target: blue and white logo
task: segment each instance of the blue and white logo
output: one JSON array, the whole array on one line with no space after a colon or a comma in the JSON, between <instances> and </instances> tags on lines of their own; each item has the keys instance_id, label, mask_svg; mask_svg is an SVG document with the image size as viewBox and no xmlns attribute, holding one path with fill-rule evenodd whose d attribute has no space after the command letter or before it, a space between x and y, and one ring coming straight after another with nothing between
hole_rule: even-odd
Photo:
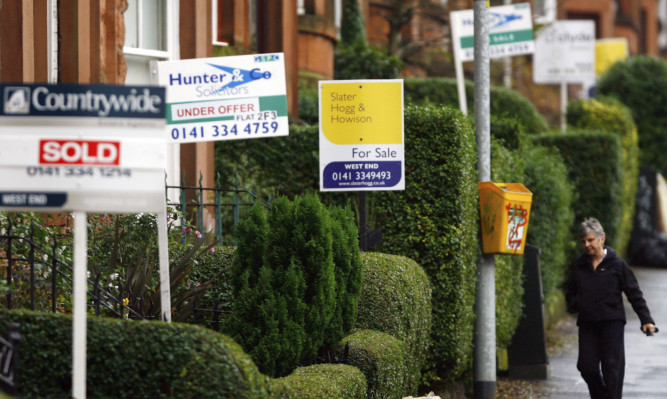
<instances>
[{"instance_id":1,"label":"blue and white logo","mask_svg":"<svg viewBox=\"0 0 667 399\"><path fill-rule=\"evenodd\" d=\"M5 114L29 114L30 110L30 88L26 87L12 87L10 86L5 88L3 95L4 104L4 108L3 110Z\"/></svg>"}]
</instances>

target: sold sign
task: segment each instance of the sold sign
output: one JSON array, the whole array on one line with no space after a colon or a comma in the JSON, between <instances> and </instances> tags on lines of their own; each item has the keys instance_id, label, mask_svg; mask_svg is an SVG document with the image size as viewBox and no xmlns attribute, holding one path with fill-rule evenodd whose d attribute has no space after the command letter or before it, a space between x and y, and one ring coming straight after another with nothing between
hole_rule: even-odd
<instances>
[{"instance_id":1,"label":"sold sign","mask_svg":"<svg viewBox=\"0 0 667 399\"><path fill-rule=\"evenodd\" d=\"M120 151L120 142L116 141L94 141L72 140L48 140L44 139L40 141L40 164L88 165L119 165Z\"/></svg>"}]
</instances>

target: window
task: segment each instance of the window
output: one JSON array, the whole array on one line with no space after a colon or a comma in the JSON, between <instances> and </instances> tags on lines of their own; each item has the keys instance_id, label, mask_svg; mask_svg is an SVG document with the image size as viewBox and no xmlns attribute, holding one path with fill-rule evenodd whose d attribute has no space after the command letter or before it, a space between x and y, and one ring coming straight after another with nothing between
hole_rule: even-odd
<instances>
[{"instance_id":1,"label":"window","mask_svg":"<svg viewBox=\"0 0 667 399\"><path fill-rule=\"evenodd\" d=\"M128 8L124 15L125 20L126 36L124 51L126 57L128 68L126 84L149 84L152 80L150 66L151 61L178 59L177 45L177 31L178 21L176 0L129 0Z\"/></svg>"},{"instance_id":2,"label":"window","mask_svg":"<svg viewBox=\"0 0 667 399\"><path fill-rule=\"evenodd\" d=\"M556 0L535 0L534 5L534 10L535 22L540 24L544 24L553 22L556 20L557 8Z\"/></svg>"}]
</instances>

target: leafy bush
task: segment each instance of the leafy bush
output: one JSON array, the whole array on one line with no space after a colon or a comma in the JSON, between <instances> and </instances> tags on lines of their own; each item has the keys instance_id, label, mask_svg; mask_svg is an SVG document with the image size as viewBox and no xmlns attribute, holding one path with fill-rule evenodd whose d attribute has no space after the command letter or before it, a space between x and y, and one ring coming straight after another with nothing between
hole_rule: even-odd
<instances>
[{"instance_id":1,"label":"leafy bush","mask_svg":"<svg viewBox=\"0 0 667 399\"><path fill-rule=\"evenodd\" d=\"M593 130L598 129L614 133L619 136L621 145L621 162L622 182L621 219L617 234L617 249L621 254L625 254L632 230L639 171L639 154L637 130L628 109L615 99L605 99L601 101L595 100L582 100L569 103L567 113L568 124L577 129Z\"/></svg>"},{"instance_id":2,"label":"leafy bush","mask_svg":"<svg viewBox=\"0 0 667 399\"><path fill-rule=\"evenodd\" d=\"M667 60L654 56L644 55L630 57L615 64L598 79L597 90L600 94L615 97L630 109L638 130L640 154L640 165L658 169L663 173L667 173L667 159L664 155L667 151L667 114L664 109L667 102Z\"/></svg>"},{"instance_id":3,"label":"leafy bush","mask_svg":"<svg viewBox=\"0 0 667 399\"><path fill-rule=\"evenodd\" d=\"M360 369L365 376L368 385L367 392L367 399L392 398L400 398L405 396L407 388L403 385L405 373L405 363L403 346L399 340L388 334L371 330L356 330L339 344L334 351L338 358L344 358L346 350L348 355L346 361Z\"/></svg>"},{"instance_id":4,"label":"leafy bush","mask_svg":"<svg viewBox=\"0 0 667 399\"><path fill-rule=\"evenodd\" d=\"M363 399L367 397L366 391L367 385L365 376L357 367L339 364L320 364L298 368L288 376L270 380L270 399L276 399Z\"/></svg>"},{"instance_id":5,"label":"leafy bush","mask_svg":"<svg viewBox=\"0 0 667 399\"><path fill-rule=\"evenodd\" d=\"M88 368L87 375L88 397L93 398L248 398L266 399L268 392L268 379L260 373L247 355L228 337L197 326L176 323L142 322L94 317L87 320L87 350ZM72 318L61 314L2 310L0 314L0 331L5 331L9 323L19 323L21 332L20 363L18 374L20 398L71 397L72 353Z\"/></svg>"},{"instance_id":6,"label":"leafy bush","mask_svg":"<svg viewBox=\"0 0 667 399\"><path fill-rule=\"evenodd\" d=\"M343 220L333 222L330 213L314 194L308 194L291 202L283 196L272 202L268 217L263 207L256 204L249 213L249 217L240 223L238 229L238 245L234 260L234 312L225 329L247 349L262 371L272 376L283 376L291 373L298 364L312 364L323 345L340 340L354 324L361 274L356 230L352 228L351 216L339 211L335 212L336 216L344 216ZM336 270L334 261L340 262L340 270ZM349 294L345 301L335 301ZM333 236L340 240L333 245Z\"/></svg>"},{"instance_id":7,"label":"leafy bush","mask_svg":"<svg viewBox=\"0 0 667 399\"><path fill-rule=\"evenodd\" d=\"M614 248L620 244L618 233L622 216L621 212L622 190L622 175L621 166L622 160L620 139L616 134L601 132L574 131L567 134L553 134L541 136L534 138L536 144L557 148L568 170L568 179L574 186L573 210L575 223L571 227L571 240L578 242L577 225L587 217L596 217L604 227L607 237L607 243ZM576 255L572 253L570 257Z\"/></svg>"},{"instance_id":8,"label":"leafy bush","mask_svg":"<svg viewBox=\"0 0 667 399\"><path fill-rule=\"evenodd\" d=\"M539 247L541 252L540 259L540 266L542 281L543 293L547 306L552 302L561 285L565 279L569 264L568 254L572 254L574 242L569 232L574 223L573 204L573 186L569 180L568 170L557 150L545 147L531 145L524 148L522 152L525 166L525 186L530 189L533 194L530 219L526 243Z\"/></svg>"},{"instance_id":9,"label":"leafy bush","mask_svg":"<svg viewBox=\"0 0 667 399\"><path fill-rule=\"evenodd\" d=\"M356 41L348 44L344 43L339 43L336 48L334 54L334 79L339 80L368 79L393 79L398 77L403 66L402 62L398 57L387 54L387 51L377 46L371 45L363 41Z\"/></svg>"},{"instance_id":10,"label":"leafy bush","mask_svg":"<svg viewBox=\"0 0 667 399\"><path fill-rule=\"evenodd\" d=\"M446 380L454 381L470 369L471 364L477 253L478 212L475 138L469 121L461 112L448 107L423 106L408 106L405 111L405 151L412 155L405 160L406 190L387 193L379 192L374 197L378 223L383 229L382 252L406 256L416 261L426 272L431 282L433 292L432 347L429 362L429 371Z\"/></svg>"},{"instance_id":11,"label":"leafy bush","mask_svg":"<svg viewBox=\"0 0 667 399\"><path fill-rule=\"evenodd\" d=\"M518 119L524 127L527 134L538 134L548 131L549 127L543 116L539 114L530 101L516 92L502 87L493 86L490 90L490 111L493 116ZM459 104L456 79L447 78L433 78L404 78L405 100L406 104L412 103L417 104L440 104L459 109ZM466 97L469 111L474 109L474 87L472 82L465 81Z\"/></svg>"},{"instance_id":12,"label":"leafy bush","mask_svg":"<svg viewBox=\"0 0 667 399\"><path fill-rule=\"evenodd\" d=\"M523 306L522 299L523 292L522 275L523 255L518 255L494 255L496 276L495 280L496 310L496 345L500 348L507 348L511 342L512 337L522 315ZM523 182L523 163L519 152L514 152L502 146L496 139L491 139L491 176L493 182ZM529 224L528 231L531 229ZM494 125L492 122L492 131Z\"/></svg>"},{"instance_id":13,"label":"leafy bush","mask_svg":"<svg viewBox=\"0 0 667 399\"><path fill-rule=\"evenodd\" d=\"M406 367L406 374L402 384L405 388L404 394L416 393L421 381L421 371L428 358L428 349L430 345L431 321L431 290L427 275L417 263L405 257L365 251L362 255L363 263L363 286L359 303L359 312L356 327L360 329L379 331L388 334L402 342Z\"/></svg>"}]
</instances>

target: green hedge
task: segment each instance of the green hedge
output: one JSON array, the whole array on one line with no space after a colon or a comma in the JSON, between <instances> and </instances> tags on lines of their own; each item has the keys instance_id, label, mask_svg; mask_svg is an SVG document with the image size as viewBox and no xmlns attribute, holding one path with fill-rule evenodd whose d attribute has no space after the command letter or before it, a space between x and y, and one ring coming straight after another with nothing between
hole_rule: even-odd
<instances>
[{"instance_id":1,"label":"green hedge","mask_svg":"<svg viewBox=\"0 0 667 399\"><path fill-rule=\"evenodd\" d=\"M270 380L270 399L365 399L367 395L367 383L364 375L359 368L350 365L336 364L320 364L311 366L297 368L290 376Z\"/></svg>"},{"instance_id":2,"label":"green hedge","mask_svg":"<svg viewBox=\"0 0 667 399\"><path fill-rule=\"evenodd\" d=\"M402 398L406 393L407 387L403 385L406 371L403 345L401 341L388 334L371 330L356 330L344 339L334 351L335 356L360 369L366 378L368 386L367 399Z\"/></svg>"},{"instance_id":3,"label":"green hedge","mask_svg":"<svg viewBox=\"0 0 667 399\"><path fill-rule=\"evenodd\" d=\"M637 129L633 121L629 110L616 100L608 99L602 101L594 100L581 100L569 103L567 111L567 120L569 125L577 129L595 130L597 129L610 132L619 136L621 145L622 199L620 203L621 207L621 220L618 228L616 241L618 253L625 254L632 230L639 173L639 153Z\"/></svg>"},{"instance_id":4,"label":"green hedge","mask_svg":"<svg viewBox=\"0 0 667 399\"><path fill-rule=\"evenodd\" d=\"M573 207L575 222L571 227L571 240L578 242L577 226L586 217L595 217L600 221L606 232L608 245L616 248L620 244L618 234L622 218L622 172L621 168L622 160L620 139L616 134L598 131L596 132L577 131L566 134L554 134L535 137L535 143L540 145L557 148L568 169L568 178L574 187Z\"/></svg>"},{"instance_id":5,"label":"green hedge","mask_svg":"<svg viewBox=\"0 0 667 399\"><path fill-rule=\"evenodd\" d=\"M378 225L382 226L384 241L380 248L382 252L406 256L416 261L426 272L431 282L433 297L432 346L429 369L436 372L438 377L450 381L455 381L471 368L477 252L478 212L477 197L476 148L474 135L469 120L457 110L447 107L423 106L408 106L405 110L405 153L411 155L405 159L405 191L379 192L374 196Z\"/></svg>"},{"instance_id":6,"label":"green hedge","mask_svg":"<svg viewBox=\"0 0 667 399\"><path fill-rule=\"evenodd\" d=\"M360 329L379 331L390 335L402 342L406 367L406 374L402 384L405 388L405 395L416 393L421 381L421 371L428 357L428 349L430 345L431 323L431 290L427 275L416 262L406 257L365 251L362 255L363 265L363 284L359 304L359 310L356 327Z\"/></svg>"},{"instance_id":7,"label":"green hedge","mask_svg":"<svg viewBox=\"0 0 667 399\"><path fill-rule=\"evenodd\" d=\"M569 179L568 170L560 154L556 149L540 146L528 145L522 151L522 156L525 164L524 173L524 184L533 194L529 224L526 243L539 247L541 252L540 259L540 264L543 292L547 306L557 300L556 296L566 277L569 265L569 259L568 255L572 253L575 243L570 234L570 230L574 224L573 203L573 186Z\"/></svg>"},{"instance_id":8,"label":"green hedge","mask_svg":"<svg viewBox=\"0 0 667 399\"><path fill-rule=\"evenodd\" d=\"M260 373L252 361L233 340L228 337L197 326L176 323L142 322L91 317L87 323L87 355L88 363L87 376L88 398L266 398L268 393L268 378ZM13 322L20 324L21 341L18 374L20 398L67 397L71 396L72 352L72 318L61 314L41 313L25 311L0 311L0 331L6 331L7 324Z\"/></svg>"},{"instance_id":9,"label":"green hedge","mask_svg":"<svg viewBox=\"0 0 667 399\"><path fill-rule=\"evenodd\" d=\"M526 133L533 134L542 133L548 131L549 127L545 119L536 109L529 100L514 91L493 85L490 89L490 107L491 115L508 118L517 118L526 129ZM424 104L440 104L459 109L459 103L456 79L447 78L430 77L428 78L404 78L405 103ZM472 82L466 80L465 87L469 115L473 115L474 109L474 86Z\"/></svg>"},{"instance_id":10,"label":"green hedge","mask_svg":"<svg viewBox=\"0 0 667 399\"><path fill-rule=\"evenodd\" d=\"M667 156L667 113L664 108L667 103L667 60L656 56L642 55L627 58L616 63L598 79L596 89L599 94L615 97L630 109L638 130L640 154L640 165L658 169L663 173L667 173Z\"/></svg>"},{"instance_id":11,"label":"green hedge","mask_svg":"<svg viewBox=\"0 0 667 399\"><path fill-rule=\"evenodd\" d=\"M522 299L523 293L522 275L523 255L495 255L495 259L496 327L496 344L498 348L507 348L511 342L513 335L522 315L523 305ZM491 139L491 180L495 182L510 183L514 182L523 183L523 165L520 151L513 151L502 146L496 139ZM527 229L530 230L530 224ZM493 130L493 122L491 127Z\"/></svg>"}]
</instances>

